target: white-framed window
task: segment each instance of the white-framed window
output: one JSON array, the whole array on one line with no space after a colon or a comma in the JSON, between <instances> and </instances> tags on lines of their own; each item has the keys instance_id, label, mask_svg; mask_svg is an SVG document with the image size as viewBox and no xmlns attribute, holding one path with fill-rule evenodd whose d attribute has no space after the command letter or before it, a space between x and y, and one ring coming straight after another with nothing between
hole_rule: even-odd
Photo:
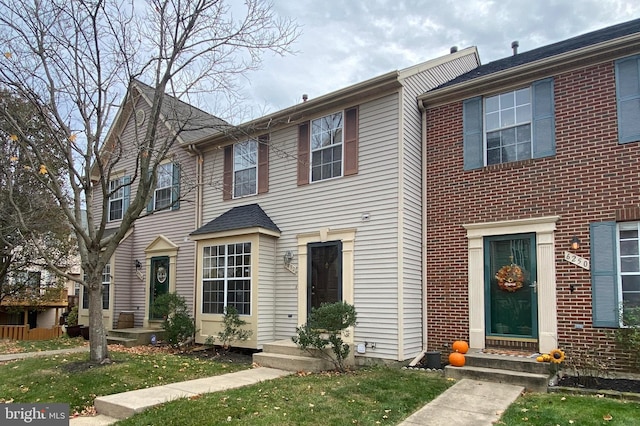
<instances>
[{"instance_id":1,"label":"white-framed window","mask_svg":"<svg viewBox=\"0 0 640 426\"><path fill-rule=\"evenodd\" d=\"M487 165L518 161L532 158L532 112L531 87L527 87L512 91L484 98L484 111L486 150Z\"/></svg>"},{"instance_id":2,"label":"white-framed window","mask_svg":"<svg viewBox=\"0 0 640 426\"><path fill-rule=\"evenodd\" d=\"M123 186L124 182L124 177L120 177L115 179L114 179L109 182L109 190L111 195L109 198L109 221L121 220L123 216L124 208L125 195L125 191Z\"/></svg>"},{"instance_id":3,"label":"white-framed window","mask_svg":"<svg viewBox=\"0 0 640 426\"><path fill-rule=\"evenodd\" d=\"M157 173L157 184L154 193L154 210L161 210L171 205L172 199L173 173L173 163L166 163L158 166Z\"/></svg>"},{"instance_id":4,"label":"white-framed window","mask_svg":"<svg viewBox=\"0 0 640 426\"><path fill-rule=\"evenodd\" d=\"M342 176L343 164L343 112L338 112L311 121L311 181L313 182Z\"/></svg>"},{"instance_id":5,"label":"white-framed window","mask_svg":"<svg viewBox=\"0 0 640 426\"><path fill-rule=\"evenodd\" d=\"M110 295L111 273L111 264L106 264L103 270L101 275L102 289L102 310L108 310L110 306ZM83 285L82 309L88 309L89 305L89 296L87 287Z\"/></svg>"},{"instance_id":6,"label":"white-framed window","mask_svg":"<svg viewBox=\"0 0 640 426\"><path fill-rule=\"evenodd\" d=\"M251 284L252 280L251 259L251 243L245 242L203 247L203 276L202 313L207 314L224 314L224 307L231 306L235 307L240 315L251 315Z\"/></svg>"},{"instance_id":7,"label":"white-framed window","mask_svg":"<svg viewBox=\"0 0 640 426\"><path fill-rule=\"evenodd\" d=\"M619 278L618 283L619 301L622 307L622 321L621 325L631 325L638 326L640 318L630 318L635 310L636 315L640 314L640 222L622 222L618 224L618 264Z\"/></svg>"},{"instance_id":8,"label":"white-framed window","mask_svg":"<svg viewBox=\"0 0 640 426\"><path fill-rule=\"evenodd\" d=\"M247 141L236 143L233 148L233 197L237 198L250 195L255 195L257 192L257 170L258 142L254 140L247 140Z\"/></svg>"}]
</instances>

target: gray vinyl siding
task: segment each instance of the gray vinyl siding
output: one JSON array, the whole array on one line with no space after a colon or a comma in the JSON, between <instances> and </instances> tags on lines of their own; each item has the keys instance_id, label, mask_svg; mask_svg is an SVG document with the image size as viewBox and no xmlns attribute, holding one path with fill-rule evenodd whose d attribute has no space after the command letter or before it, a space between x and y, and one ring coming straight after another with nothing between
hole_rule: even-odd
<instances>
[{"instance_id":1,"label":"gray vinyl siding","mask_svg":"<svg viewBox=\"0 0 640 426\"><path fill-rule=\"evenodd\" d=\"M176 141L169 157L173 156L173 161L181 164L181 196L180 209L173 211L163 211L137 220L134 225L133 232L115 252L116 261L114 274L117 278L117 291L115 295L113 317L114 326L121 311L134 311L135 327L142 327L147 303L145 290L149 284L146 268L147 266L145 249L161 234L179 247L176 260L176 280L175 287L178 293L185 298L189 307L193 309L195 287L194 272L195 243L188 239L189 233L196 229L195 216L195 158L182 149ZM126 175L133 175L135 168L135 156L126 154L114 171L124 170ZM124 130L121 138L125 142L135 140L136 132L132 117ZM143 266L144 282L136 276L134 262L137 258ZM97 190L93 205L94 212L98 215L102 200L101 195ZM137 107L145 109L147 117L151 114L148 105L140 101ZM131 187L131 198L135 196L138 181L134 181ZM116 227L120 222L116 221L107 223L107 228ZM144 208L141 215L147 214ZM167 131L162 124L162 130Z\"/></svg>"},{"instance_id":2,"label":"gray vinyl siding","mask_svg":"<svg viewBox=\"0 0 640 426\"><path fill-rule=\"evenodd\" d=\"M375 352L367 355L385 358L396 358L397 320L397 266L398 125L397 121L398 93L393 93L359 105L359 171L357 175L297 186L296 173L297 124L272 132L270 136L270 177L268 193L222 202L221 184L222 180L222 150L214 149L206 153L205 164L204 224L235 206L258 203L281 230L275 261L275 339L287 339L294 335L298 323L297 276L283 268L282 257L287 250L297 251L297 235L316 231L326 227L335 230L340 229L357 228L354 253L355 303L359 316L356 332L356 341L375 338L379 345ZM362 222L362 213L369 213L371 218L369 222ZM379 325L381 317L385 323L384 328ZM298 265L297 255L292 264Z\"/></svg>"}]
</instances>

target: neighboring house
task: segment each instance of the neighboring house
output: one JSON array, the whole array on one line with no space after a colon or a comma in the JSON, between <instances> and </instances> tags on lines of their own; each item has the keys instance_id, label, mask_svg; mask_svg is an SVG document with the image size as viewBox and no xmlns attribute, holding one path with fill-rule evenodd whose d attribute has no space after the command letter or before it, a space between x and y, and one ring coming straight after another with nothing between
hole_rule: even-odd
<instances>
[{"instance_id":1,"label":"neighboring house","mask_svg":"<svg viewBox=\"0 0 640 426\"><path fill-rule=\"evenodd\" d=\"M245 342L234 342L235 346L261 348L266 343L295 336L296 327L305 323L310 309L325 302L343 300L356 306L358 325L345 336L345 341L365 345L366 357L401 361L415 356L423 350L423 197L422 138L423 124L415 97L478 66L477 49L469 48L404 70L391 72L314 99L309 99L297 105L240 125L232 134L220 134L192 143L203 155L203 223L188 233L197 244L195 278L189 282L195 289L196 341L201 343L220 330L225 306L235 306L254 334Z\"/></svg>"},{"instance_id":2,"label":"neighboring house","mask_svg":"<svg viewBox=\"0 0 640 426\"><path fill-rule=\"evenodd\" d=\"M640 20L635 20L488 63L418 97L426 124L424 177L426 197L424 201L426 264L426 310L425 317L427 349L436 350L448 348L453 340L468 339L472 348L504 347L532 349L546 352L559 346L575 357L590 355L607 360L609 369L629 368L629 357L617 348L611 332L622 325L620 311L640 306L640 87Z\"/></svg>"},{"instance_id":3,"label":"neighboring house","mask_svg":"<svg viewBox=\"0 0 640 426\"><path fill-rule=\"evenodd\" d=\"M166 94L161 111L161 122L158 127L159 137L171 137L178 133L177 142L159 166L156 186L144 217L138 219L122 241L103 272L103 318L107 330L116 328L123 313L129 322L132 315L135 327L159 328L162 320L151 315L150 307L156 297L168 292L179 292L192 307L194 299L194 243L188 240L188 234L199 226L200 205L196 190L198 169L201 164L195 154L187 149L191 141L219 132L223 121ZM121 140L125 150L109 183L110 188L115 189L121 184L127 184L109 198L107 233L119 224L137 187L135 181L137 151L127 154L127 149L131 149L145 125L153 100L153 89L137 80L129 86L135 105L131 105L126 101L122 106L107 137L107 141L117 137ZM88 325L88 296L85 288L80 297L79 322ZM100 191L96 191L93 209L100 213L102 199Z\"/></svg>"}]
</instances>

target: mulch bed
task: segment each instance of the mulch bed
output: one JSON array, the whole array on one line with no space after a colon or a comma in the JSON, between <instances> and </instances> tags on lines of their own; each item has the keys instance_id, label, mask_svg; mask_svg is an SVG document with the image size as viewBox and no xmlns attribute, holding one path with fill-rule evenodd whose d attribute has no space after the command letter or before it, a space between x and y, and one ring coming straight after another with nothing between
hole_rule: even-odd
<instances>
[{"instance_id":1,"label":"mulch bed","mask_svg":"<svg viewBox=\"0 0 640 426\"><path fill-rule=\"evenodd\" d=\"M623 392L640 393L640 380L620 378L607 378L587 377L565 376L558 380L557 386L597 390L609 390Z\"/></svg>"}]
</instances>

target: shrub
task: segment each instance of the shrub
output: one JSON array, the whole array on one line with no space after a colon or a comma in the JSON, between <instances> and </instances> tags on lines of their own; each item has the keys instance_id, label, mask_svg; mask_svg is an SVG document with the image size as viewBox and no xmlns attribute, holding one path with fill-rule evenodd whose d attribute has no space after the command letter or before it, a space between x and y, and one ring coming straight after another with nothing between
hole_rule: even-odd
<instances>
[{"instance_id":1,"label":"shrub","mask_svg":"<svg viewBox=\"0 0 640 426\"><path fill-rule=\"evenodd\" d=\"M344 343L341 337L343 331L349 327L355 326L357 319L357 315L355 307L343 301L334 303L321 305L319 308L312 308L310 315L306 324L296 329L297 335L292 338L293 342L297 344L300 348L316 355L316 353L332 362L338 371L345 372L345 360L349 354L350 350L350 346ZM323 350L329 345L333 355Z\"/></svg>"},{"instance_id":2,"label":"shrub","mask_svg":"<svg viewBox=\"0 0 640 426\"><path fill-rule=\"evenodd\" d=\"M218 333L218 337L224 350L228 350L231 346L231 343L235 341L246 341L252 334L252 330L246 330L241 328L248 323L240 318L237 309L233 306L228 306L224 308L223 329Z\"/></svg>"},{"instance_id":3,"label":"shrub","mask_svg":"<svg viewBox=\"0 0 640 426\"><path fill-rule=\"evenodd\" d=\"M184 298L176 293L167 293L158 297L154 302L152 308L153 313L157 315L161 315L164 319L162 326L164 332L164 338L171 346L176 347L187 345L193 341L196 330L194 320L189 314L188 308Z\"/></svg>"},{"instance_id":4,"label":"shrub","mask_svg":"<svg viewBox=\"0 0 640 426\"><path fill-rule=\"evenodd\" d=\"M622 312L622 318L624 327L616 329L614 332L615 341L619 347L627 352L636 366L640 366L640 306L633 307L625 306Z\"/></svg>"}]
</instances>

